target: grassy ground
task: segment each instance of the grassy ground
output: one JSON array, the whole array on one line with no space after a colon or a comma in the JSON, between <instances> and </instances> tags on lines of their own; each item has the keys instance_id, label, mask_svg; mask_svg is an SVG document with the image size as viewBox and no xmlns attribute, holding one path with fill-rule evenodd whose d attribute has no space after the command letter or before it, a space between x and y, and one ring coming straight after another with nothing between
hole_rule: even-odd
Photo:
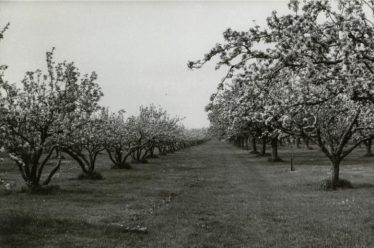
<instances>
[{"instance_id":1,"label":"grassy ground","mask_svg":"<svg viewBox=\"0 0 374 248\"><path fill-rule=\"evenodd\" d=\"M317 149L311 150L301 149L295 150L295 172L289 172L289 150L281 149L280 154L286 162L272 164L245 151L217 141L212 142L152 160L147 164L134 165L134 170L111 170L109 161L103 156L99 162L98 169L106 179L97 181L82 181L74 180L80 171L74 163L67 161L53 182L61 186L61 190L52 194L40 195L22 193L0 194L0 247L168 247L204 248L213 247L374 247L374 158L362 158L364 151L359 149L347 159L342 167L342 177L352 181L356 188L331 192L318 191L318 182L329 175L329 163ZM20 185L15 167L5 163L0 166L0 177L10 181L15 185ZM145 228L148 232L131 232Z\"/></svg>"}]
</instances>

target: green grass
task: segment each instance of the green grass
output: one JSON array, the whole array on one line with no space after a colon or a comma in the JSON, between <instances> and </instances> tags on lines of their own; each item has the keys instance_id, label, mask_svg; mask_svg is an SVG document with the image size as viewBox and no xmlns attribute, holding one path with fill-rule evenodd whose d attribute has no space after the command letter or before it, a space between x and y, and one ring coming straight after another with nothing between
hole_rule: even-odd
<instances>
[{"instance_id":1,"label":"green grass","mask_svg":"<svg viewBox=\"0 0 374 248\"><path fill-rule=\"evenodd\" d=\"M134 170L113 170L106 156L100 157L98 168L105 180L76 180L80 168L72 162L66 161L59 174L51 183L60 185L60 190L52 194L42 195L22 193L17 192L22 184L14 165L7 163L0 165L0 177L17 186L12 194L0 194L0 247L187 247L334 247L374 247L374 158L362 157L364 150L359 149L346 159L341 169L342 176L353 183L353 189L325 192L318 189L320 181L329 176L329 163L318 150L294 149L296 171L289 172L290 151L282 146L280 153L284 163L269 163L266 158L260 158L221 142L213 141L206 144L155 159L150 159L148 164L133 164ZM148 233L127 232L125 228L147 227Z\"/></svg>"}]
</instances>

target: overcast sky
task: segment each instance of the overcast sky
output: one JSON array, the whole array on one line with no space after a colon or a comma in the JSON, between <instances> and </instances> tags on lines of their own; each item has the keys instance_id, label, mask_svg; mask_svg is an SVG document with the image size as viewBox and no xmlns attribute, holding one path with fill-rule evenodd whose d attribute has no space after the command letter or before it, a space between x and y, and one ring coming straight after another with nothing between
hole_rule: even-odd
<instances>
[{"instance_id":1,"label":"overcast sky","mask_svg":"<svg viewBox=\"0 0 374 248\"><path fill-rule=\"evenodd\" d=\"M0 2L0 26L10 21L11 25L0 45L0 64L7 64L9 68L6 74L7 81L18 82L22 79L25 72L39 68L45 71L45 52L56 46L55 58L59 61L74 61L82 73L96 71L99 76L99 81L104 93L102 104L114 111L124 109L130 114L135 114L139 106L152 103L163 106L171 114L186 117L184 122L187 127L201 127L209 125L204 109L225 71L215 71L213 62L201 70L190 71L186 66L187 61L199 59L217 43L222 40L222 32L229 27L240 30L247 30L254 20L261 25L265 23L266 18L274 9L282 13L287 11L287 0L278 1L210 2L93 2Z\"/></svg>"}]
</instances>

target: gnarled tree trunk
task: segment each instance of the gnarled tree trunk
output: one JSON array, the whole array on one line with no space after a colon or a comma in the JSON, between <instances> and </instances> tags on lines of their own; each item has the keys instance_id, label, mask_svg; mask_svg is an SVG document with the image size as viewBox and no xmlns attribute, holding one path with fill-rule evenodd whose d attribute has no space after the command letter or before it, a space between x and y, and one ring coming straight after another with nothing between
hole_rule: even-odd
<instances>
[{"instance_id":1,"label":"gnarled tree trunk","mask_svg":"<svg viewBox=\"0 0 374 248\"><path fill-rule=\"evenodd\" d=\"M127 162L128 157L132 154L132 152L131 150L126 153L121 149L114 149L113 151L109 150L107 150L107 152L111 161L113 162L113 168L118 169L132 169L131 165L128 163Z\"/></svg>"},{"instance_id":2,"label":"gnarled tree trunk","mask_svg":"<svg viewBox=\"0 0 374 248\"><path fill-rule=\"evenodd\" d=\"M364 142L364 143L366 150L366 154L363 156L367 157L370 157L374 156L372 152L372 140L368 140Z\"/></svg>"},{"instance_id":3,"label":"gnarled tree trunk","mask_svg":"<svg viewBox=\"0 0 374 248\"><path fill-rule=\"evenodd\" d=\"M61 156L58 157L58 161L56 164L48 174L44 181L42 181L42 177L45 167L49 161L56 147L52 147L48 152L46 156L42 160L43 149L39 149L35 151L31 154L25 155L22 160L21 157L11 153L9 155L12 160L16 162L17 165L22 177L26 183L26 184L30 190L37 190L43 186L48 185L53 177L59 169L61 165L61 160L62 160Z\"/></svg>"},{"instance_id":4,"label":"gnarled tree trunk","mask_svg":"<svg viewBox=\"0 0 374 248\"><path fill-rule=\"evenodd\" d=\"M95 171L95 166L97 157L102 150L103 149L93 151L89 151L87 156L85 155L83 151L67 147L62 149L66 153L76 161L81 168L82 169L82 173L79 177L79 178L86 179L102 179L102 178L101 174Z\"/></svg>"},{"instance_id":5,"label":"gnarled tree trunk","mask_svg":"<svg viewBox=\"0 0 374 248\"><path fill-rule=\"evenodd\" d=\"M276 137L271 139L271 149L272 147L271 158L268 160L271 162L280 162L283 160L281 159L280 158L278 154L278 138Z\"/></svg>"}]
</instances>

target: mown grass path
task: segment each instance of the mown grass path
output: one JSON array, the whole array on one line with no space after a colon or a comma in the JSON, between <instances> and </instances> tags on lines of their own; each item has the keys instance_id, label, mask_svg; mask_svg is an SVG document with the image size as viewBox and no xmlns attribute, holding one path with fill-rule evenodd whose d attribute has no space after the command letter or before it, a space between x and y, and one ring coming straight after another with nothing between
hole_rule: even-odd
<instances>
[{"instance_id":1,"label":"mown grass path","mask_svg":"<svg viewBox=\"0 0 374 248\"><path fill-rule=\"evenodd\" d=\"M354 201L355 193L360 200L360 194L374 193L373 189L358 189L342 192L319 192L313 183L318 184L318 180L303 171L303 166L298 172L292 173L288 171L288 163L274 164L266 163L265 159L256 157L225 143L214 141L202 146L191 149L190 153L182 153L174 156L175 160L194 168L194 172L186 175L190 180L190 184L185 186L182 191L168 208L162 209L150 218L150 230L154 230L145 240L148 247L373 247L374 228L373 223L372 210L368 209L363 210L360 202ZM370 200L362 205L370 204Z\"/></svg>"},{"instance_id":2,"label":"mown grass path","mask_svg":"<svg viewBox=\"0 0 374 248\"><path fill-rule=\"evenodd\" d=\"M136 165L134 171L121 171L109 169L106 158L102 156L100 168L106 180L96 182L69 180L80 171L74 166L67 166L58 182L61 186L62 192L50 195L31 195L16 193L10 195L0 196L0 203L3 207L0 211L0 222L5 223L0 228L0 247L170 247L174 248L243 247L374 247L374 186L369 182L374 182L373 167L370 159L362 160L359 153L351 155L344 167L342 175L353 181L357 188L350 190L331 192L322 192L317 189L318 181L329 174L328 164L316 149L311 151L301 149L296 152L296 172L290 172L288 163L268 163L265 158L260 158L225 143L213 140L205 144L187 149L152 161L148 164ZM148 234L125 232L112 224L120 224L124 226L147 227ZM284 159L288 158L288 150L281 150Z\"/></svg>"}]
</instances>

